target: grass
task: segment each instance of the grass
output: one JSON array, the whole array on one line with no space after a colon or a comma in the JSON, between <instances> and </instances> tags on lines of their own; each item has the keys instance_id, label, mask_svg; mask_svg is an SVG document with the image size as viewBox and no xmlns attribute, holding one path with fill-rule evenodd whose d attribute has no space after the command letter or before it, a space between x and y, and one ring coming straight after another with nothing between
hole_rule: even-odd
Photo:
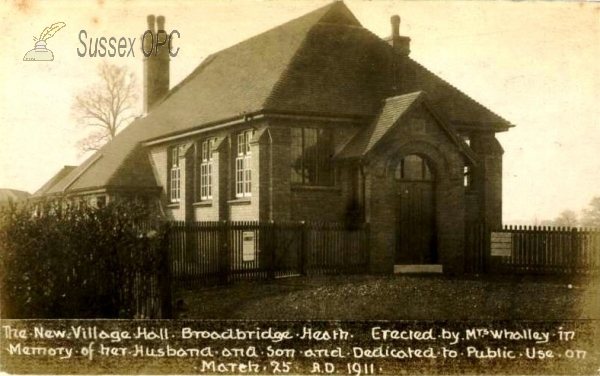
<instances>
[{"instance_id":1,"label":"grass","mask_svg":"<svg viewBox=\"0 0 600 376\"><path fill-rule=\"evenodd\" d=\"M177 291L176 298L184 298L187 310L179 315L191 319L259 319L298 320L453 320L470 319L503 320L507 319L534 320L600 319L600 279L572 279L525 276L466 277L462 278L443 276L409 276L405 275L375 276L353 275L346 276L302 277L279 279L268 282L245 282L226 286Z\"/></svg>"}]
</instances>

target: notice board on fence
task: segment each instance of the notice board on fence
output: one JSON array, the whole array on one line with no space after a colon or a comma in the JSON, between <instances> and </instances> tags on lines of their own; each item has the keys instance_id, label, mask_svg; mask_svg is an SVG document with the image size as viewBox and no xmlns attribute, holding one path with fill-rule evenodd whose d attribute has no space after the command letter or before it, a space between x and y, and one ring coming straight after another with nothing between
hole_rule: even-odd
<instances>
[{"instance_id":1,"label":"notice board on fence","mask_svg":"<svg viewBox=\"0 0 600 376\"><path fill-rule=\"evenodd\" d=\"M491 256L506 256L510 257L512 253L512 233L506 232L491 232Z\"/></svg>"},{"instance_id":2,"label":"notice board on fence","mask_svg":"<svg viewBox=\"0 0 600 376\"><path fill-rule=\"evenodd\" d=\"M242 235L243 240L242 244L243 256L243 261L255 261L255 241L254 243L255 236L254 232L250 231L244 231Z\"/></svg>"}]
</instances>

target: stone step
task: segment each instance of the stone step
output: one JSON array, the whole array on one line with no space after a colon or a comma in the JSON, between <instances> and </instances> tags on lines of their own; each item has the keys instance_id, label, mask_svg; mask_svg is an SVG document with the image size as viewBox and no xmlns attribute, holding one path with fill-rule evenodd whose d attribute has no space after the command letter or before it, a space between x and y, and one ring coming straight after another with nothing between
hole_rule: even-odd
<instances>
[{"instance_id":1,"label":"stone step","mask_svg":"<svg viewBox=\"0 0 600 376\"><path fill-rule=\"evenodd\" d=\"M414 265L394 265L394 273L397 274L425 273L443 273L443 268L441 264L416 264Z\"/></svg>"}]
</instances>

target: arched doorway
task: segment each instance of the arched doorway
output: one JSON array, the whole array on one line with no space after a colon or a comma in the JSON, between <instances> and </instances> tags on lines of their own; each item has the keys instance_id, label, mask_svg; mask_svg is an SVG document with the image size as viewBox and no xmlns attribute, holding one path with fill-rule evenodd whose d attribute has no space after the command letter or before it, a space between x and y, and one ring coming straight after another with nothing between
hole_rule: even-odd
<instances>
[{"instance_id":1,"label":"arched doorway","mask_svg":"<svg viewBox=\"0 0 600 376\"><path fill-rule=\"evenodd\" d=\"M436 210L435 205L435 172L428 163L427 159L415 154L411 154L403 157L397 165L394 172L394 176L398 188L396 232L396 246L395 263L407 265L418 264L437 264Z\"/></svg>"}]
</instances>

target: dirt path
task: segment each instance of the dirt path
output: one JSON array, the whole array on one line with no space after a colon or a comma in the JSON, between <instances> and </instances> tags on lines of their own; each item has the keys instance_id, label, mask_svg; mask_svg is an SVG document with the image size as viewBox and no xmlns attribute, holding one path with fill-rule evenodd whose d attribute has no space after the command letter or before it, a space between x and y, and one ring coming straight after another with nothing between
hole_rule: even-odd
<instances>
[{"instance_id":1,"label":"dirt path","mask_svg":"<svg viewBox=\"0 0 600 376\"><path fill-rule=\"evenodd\" d=\"M303 277L280 279L270 282L248 282L232 285L176 292L175 297L183 299L188 309L179 316L194 319L293 319L358 320L423 320L504 319L549 320L582 319L600 319L600 285L598 278L591 280L574 280L533 277L507 277L458 279L443 276L336 276L332 277Z\"/></svg>"}]
</instances>

